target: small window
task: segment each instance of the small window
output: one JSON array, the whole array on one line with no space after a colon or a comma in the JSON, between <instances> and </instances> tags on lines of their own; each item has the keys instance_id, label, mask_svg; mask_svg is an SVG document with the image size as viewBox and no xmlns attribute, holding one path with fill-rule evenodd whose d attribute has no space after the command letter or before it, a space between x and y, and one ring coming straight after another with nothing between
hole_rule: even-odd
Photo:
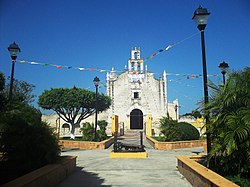
<instances>
[{"instance_id":1,"label":"small window","mask_svg":"<svg viewBox=\"0 0 250 187\"><path fill-rule=\"evenodd\" d=\"M134 92L134 99L138 99L139 97L139 93L138 92Z\"/></svg>"}]
</instances>

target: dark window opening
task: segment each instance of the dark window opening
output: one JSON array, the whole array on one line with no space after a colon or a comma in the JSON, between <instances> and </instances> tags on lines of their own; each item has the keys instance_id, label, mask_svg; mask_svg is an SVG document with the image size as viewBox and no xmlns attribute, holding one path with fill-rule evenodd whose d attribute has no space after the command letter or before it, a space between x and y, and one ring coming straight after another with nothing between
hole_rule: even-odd
<instances>
[{"instance_id":1,"label":"dark window opening","mask_svg":"<svg viewBox=\"0 0 250 187\"><path fill-rule=\"evenodd\" d=\"M139 97L139 93L138 92L134 92L134 99L138 99Z\"/></svg>"}]
</instances>

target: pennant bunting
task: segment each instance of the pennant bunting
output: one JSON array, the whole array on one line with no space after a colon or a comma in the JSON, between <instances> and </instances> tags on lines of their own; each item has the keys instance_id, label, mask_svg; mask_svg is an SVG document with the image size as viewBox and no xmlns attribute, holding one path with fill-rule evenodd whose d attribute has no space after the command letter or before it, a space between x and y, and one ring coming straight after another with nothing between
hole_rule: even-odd
<instances>
[{"instance_id":1,"label":"pennant bunting","mask_svg":"<svg viewBox=\"0 0 250 187\"><path fill-rule=\"evenodd\" d=\"M36 62L30 62L30 64L34 64L35 65L40 64Z\"/></svg>"},{"instance_id":2,"label":"pennant bunting","mask_svg":"<svg viewBox=\"0 0 250 187\"><path fill-rule=\"evenodd\" d=\"M168 45L165 50L167 51L168 50L172 47L172 45Z\"/></svg>"}]
</instances>

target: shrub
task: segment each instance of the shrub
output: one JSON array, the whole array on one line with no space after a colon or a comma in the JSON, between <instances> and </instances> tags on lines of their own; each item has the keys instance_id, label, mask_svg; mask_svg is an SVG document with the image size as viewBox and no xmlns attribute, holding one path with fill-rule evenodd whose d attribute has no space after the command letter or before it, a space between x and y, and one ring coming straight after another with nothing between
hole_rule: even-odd
<instances>
[{"instance_id":1,"label":"shrub","mask_svg":"<svg viewBox=\"0 0 250 187\"><path fill-rule=\"evenodd\" d=\"M179 122L181 123L177 123L176 126L178 133L179 136L181 140L198 140L200 136L199 131L192 125L188 123L184 122Z\"/></svg>"},{"instance_id":2,"label":"shrub","mask_svg":"<svg viewBox=\"0 0 250 187\"><path fill-rule=\"evenodd\" d=\"M81 128L82 136L82 140L87 141L94 141L94 124L90 124L89 122L85 122L84 124L83 122L83 127ZM101 141L107 139L108 135L107 137L106 131L106 127L108 123L104 120L100 120L102 121L98 121L98 125L100 129L98 130L97 131L97 141Z\"/></svg>"},{"instance_id":3,"label":"shrub","mask_svg":"<svg viewBox=\"0 0 250 187\"><path fill-rule=\"evenodd\" d=\"M98 121L98 125L100 129L100 130L97 131L98 141L101 141L107 139L108 135L107 137L106 130L106 128L108 124L105 120L100 120L102 121Z\"/></svg>"},{"instance_id":4,"label":"shrub","mask_svg":"<svg viewBox=\"0 0 250 187\"><path fill-rule=\"evenodd\" d=\"M161 133L164 135L160 138L164 141L178 141L191 140L195 140L199 139L199 132L195 127L190 124L185 122L181 122L179 123L174 120L172 120L169 116L167 117L163 117L160 121L160 125Z\"/></svg>"},{"instance_id":5,"label":"shrub","mask_svg":"<svg viewBox=\"0 0 250 187\"><path fill-rule=\"evenodd\" d=\"M29 99L16 99L15 95L20 93L18 92L13 92L13 97L11 102L7 102L6 93L2 93L5 83L4 75L0 73L0 151L1 155L0 166L0 170L1 176L0 185L47 164L56 162L60 155L60 147L58 144L57 136L53 133L50 127L45 123L41 121L41 112L37 109L29 105ZM29 93L33 90L27 89L28 84L26 84L17 91L24 91L23 94L27 98L31 98ZM5 99L4 103L2 99Z\"/></svg>"},{"instance_id":6,"label":"shrub","mask_svg":"<svg viewBox=\"0 0 250 187\"><path fill-rule=\"evenodd\" d=\"M42 122L40 118L37 120L38 112L33 108L28 109L27 105L24 111L15 109L7 112L1 115L0 126L1 133L0 142L0 151L3 155L1 162L1 168L5 167L5 171L8 175L6 181L10 180L43 166L47 164L56 162L59 157L60 153L60 147L59 147L56 135L53 134L51 129L46 123ZM28 116L28 111L31 116Z\"/></svg>"},{"instance_id":7,"label":"shrub","mask_svg":"<svg viewBox=\"0 0 250 187\"><path fill-rule=\"evenodd\" d=\"M94 127L92 123L92 126L89 122L85 122L84 124L83 122L83 127L81 128L82 136L82 140L87 141L94 141Z\"/></svg>"}]
</instances>

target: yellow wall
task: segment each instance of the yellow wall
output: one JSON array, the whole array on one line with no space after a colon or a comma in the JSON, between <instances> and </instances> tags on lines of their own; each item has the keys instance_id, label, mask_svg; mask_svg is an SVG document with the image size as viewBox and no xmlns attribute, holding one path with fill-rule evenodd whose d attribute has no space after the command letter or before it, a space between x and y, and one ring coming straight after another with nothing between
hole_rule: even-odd
<instances>
[{"instance_id":1,"label":"yellow wall","mask_svg":"<svg viewBox=\"0 0 250 187\"><path fill-rule=\"evenodd\" d=\"M115 132L118 132L118 116L116 115L112 115L112 134L113 136Z\"/></svg>"},{"instance_id":2,"label":"yellow wall","mask_svg":"<svg viewBox=\"0 0 250 187\"><path fill-rule=\"evenodd\" d=\"M147 116L147 136L152 136L152 116L153 115L149 114Z\"/></svg>"}]
</instances>

